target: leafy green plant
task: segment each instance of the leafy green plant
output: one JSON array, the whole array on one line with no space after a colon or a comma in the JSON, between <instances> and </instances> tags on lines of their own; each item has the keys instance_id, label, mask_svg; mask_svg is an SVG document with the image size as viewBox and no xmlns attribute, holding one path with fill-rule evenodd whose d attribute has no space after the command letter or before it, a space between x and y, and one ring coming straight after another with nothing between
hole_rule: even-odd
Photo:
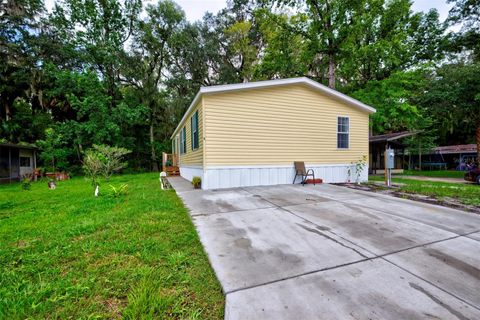
<instances>
[{"instance_id":1,"label":"leafy green plant","mask_svg":"<svg viewBox=\"0 0 480 320\"><path fill-rule=\"evenodd\" d=\"M28 178L23 178L22 181L22 189L25 190L30 190L31 188L31 180Z\"/></svg>"},{"instance_id":2,"label":"leafy green plant","mask_svg":"<svg viewBox=\"0 0 480 320\"><path fill-rule=\"evenodd\" d=\"M122 161L123 156L131 152L127 149L116 147L112 147L104 145L94 145L93 149L86 150L83 160L83 170L87 178L91 180L92 185L95 191L99 185L99 178L103 176L108 181L114 172L118 171L127 166L127 163Z\"/></svg>"},{"instance_id":3,"label":"leafy green plant","mask_svg":"<svg viewBox=\"0 0 480 320\"><path fill-rule=\"evenodd\" d=\"M348 175L350 181L352 174L352 169L354 169L355 177L355 182L358 183L360 182L360 178L367 164L367 156L363 154L362 159L356 161L352 161L350 166L349 166L347 171Z\"/></svg>"},{"instance_id":4,"label":"leafy green plant","mask_svg":"<svg viewBox=\"0 0 480 320\"><path fill-rule=\"evenodd\" d=\"M97 151L93 150L87 150L84 156L83 161L83 165L82 167L86 178L91 180L91 184L95 190L99 184L98 180L101 174L102 170L103 163L101 159L101 155Z\"/></svg>"},{"instance_id":5,"label":"leafy green plant","mask_svg":"<svg viewBox=\"0 0 480 320\"><path fill-rule=\"evenodd\" d=\"M195 188L199 188L201 185L201 178L197 176L194 176L192 180L192 184Z\"/></svg>"},{"instance_id":6,"label":"leafy green plant","mask_svg":"<svg viewBox=\"0 0 480 320\"><path fill-rule=\"evenodd\" d=\"M109 186L111 189L111 195L115 198L116 198L127 195L128 193L128 184L123 184L117 187L113 185L109 185Z\"/></svg>"},{"instance_id":7,"label":"leafy green plant","mask_svg":"<svg viewBox=\"0 0 480 320\"><path fill-rule=\"evenodd\" d=\"M101 175L108 181L114 172L116 172L126 167L127 163L122 161L123 157L131 152L125 148L106 146L108 145L94 145L93 148L96 152L101 162L101 166L100 171Z\"/></svg>"},{"instance_id":8,"label":"leafy green plant","mask_svg":"<svg viewBox=\"0 0 480 320\"><path fill-rule=\"evenodd\" d=\"M43 140L38 140L37 143L41 150L40 157L43 161L49 172L54 172L57 170L62 171L66 171L69 166L69 157L71 156L72 152L66 142L65 136L56 129L58 128L47 128L44 133L45 136Z\"/></svg>"}]
</instances>

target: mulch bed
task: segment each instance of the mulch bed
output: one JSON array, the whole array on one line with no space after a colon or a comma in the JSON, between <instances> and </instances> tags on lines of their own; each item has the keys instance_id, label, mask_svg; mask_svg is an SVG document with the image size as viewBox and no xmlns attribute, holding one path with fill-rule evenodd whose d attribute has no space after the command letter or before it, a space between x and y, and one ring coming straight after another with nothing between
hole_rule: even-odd
<instances>
[{"instance_id":1,"label":"mulch bed","mask_svg":"<svg viewBox=\"0 0 480 320\"><path fill-rule=\"evenodd\" d=\"M335 185L337 185L353 189L384 194L420 202L428 203L461 210L478 214L480 214L480 207L471 205L467 205L462 203L454 198L445 198L441 199L431 196L413 193L408 193L400 191L399 184L393 184L390 188L382 184L370 183L361 184L343 183L339 183Z\"/></svg>"}]
</instances>

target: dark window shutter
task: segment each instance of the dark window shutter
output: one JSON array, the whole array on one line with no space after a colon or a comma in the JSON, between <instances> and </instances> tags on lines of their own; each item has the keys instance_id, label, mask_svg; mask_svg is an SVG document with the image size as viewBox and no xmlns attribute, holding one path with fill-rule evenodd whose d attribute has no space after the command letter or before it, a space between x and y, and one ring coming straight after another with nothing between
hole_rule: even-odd
<instances>
[{"instance_id":1,"label":"dark window shutter","mask_svg":"<svg viewBox=\"0 0 480 320\"><path fill-rule=\"evenodd\" d=\"M194 118L192 115L191 120L191 149L193 150L195 149L194 138Z\"/></svg>"},{"instance_id":2,"label":"dark window shutter","mask_svg":"<svg viewBox=\"0 0 480 320\"><path fill-rule=\"evenodd\" d=\"M195 112L195 143L196 148L200 147L199 146L199 133L198 116L198 112L199 111Z\"/></svg>"}]
</instances>

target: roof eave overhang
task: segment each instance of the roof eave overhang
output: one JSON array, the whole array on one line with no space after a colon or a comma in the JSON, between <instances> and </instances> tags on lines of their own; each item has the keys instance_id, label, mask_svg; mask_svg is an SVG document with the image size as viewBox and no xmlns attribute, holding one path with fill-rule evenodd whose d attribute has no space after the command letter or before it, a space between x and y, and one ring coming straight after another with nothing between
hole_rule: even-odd
<instances>
[{"instance_id":1,"label":"roof eave overhang","mask_svg":"<svg viewBox=\"0 0 480 320\"><path fill-rule=\"evenodd\" d=\"M200 99L202 94L202 90L203 88L202 86L191 103L189 107L175 129L170 138L171 139L173 139L177 134L181 126L186 119L187 116L198 102Z\"/></svg>"}]
</instances>

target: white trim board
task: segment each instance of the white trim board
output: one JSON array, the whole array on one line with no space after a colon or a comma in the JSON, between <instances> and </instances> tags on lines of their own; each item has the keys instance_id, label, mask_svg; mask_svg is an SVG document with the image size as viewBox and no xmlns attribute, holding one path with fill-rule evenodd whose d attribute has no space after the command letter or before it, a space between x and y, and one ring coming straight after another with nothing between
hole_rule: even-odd
<instances>
[{"instance_id":1,"label":"white trim board","mask_svg":"<svg viewBox=\"0 0 480 320\"><path fill-rule=\"evenodd\" d=\"M202 184L202 189L215 189L252 186L287 184L291 184L295 175L295 171L293 165L288 165L280 166L226 166L208 167L204 169ZM322 165L310 165L306 164L306 168L314 170L316 178L322 178L325 183L337 183L348 182L349 178L348 173L350 167L353 173L349 180L355 181L355 166L350 164ZM368 181L368 167L366 166L360 177L360 181ZM298 178L297 182L301 181Z\"/></svg>"},{"instance_id":2,"label":"white trim board","mask_svg":"<svg viewBox=\"0 0 480 320\"><path fill-rule=\"evenodd\" d=\"M211 165L205 166L205 169L235 169L264 168L294 168L294 165L292 161L292 164L283 164L285 165L274 164L268 165L270 164L260 165ZM352 164L347 163L329 164L309 163L305 163L305 167L308 169L309 166L316 167L326 167L347 166L352 166Z\"/></svg>"},{"instance_id":3,"label":"white trim board","mask_svg":"<svg viewBox=\"0 0 480 320\"><path fill-rule=\"evenodd\" d=\"M202 95L207 94L219 93L252 89L295 84L304 84L327 95L338 99L346 103L369 113L374 113L377 111L372 107L367 105L359 101L340 92L323 85L306 77L299 77L297 78L292 78L273 80L260 81L254 82L235 84L220 85L204 87L201 87L197 94L174 131L171 136L172 139L175 136L181 125L186 119L188 115L196 105L200 99Z\"/></svg>"},{"instance_id":4,"label":"white trim board","mask_svg":"<svg viewBox=\"0 0 480 320\"><path fill-rule=\"evenodd\" d=\"M194 176L199 176L202 180L203 182L204 178L204 172L202 168L203 167L181 166L179 168L180 172L180 176L184 178L189 181L193 181L192 180Z\"/></svg>"}]
</instances>

